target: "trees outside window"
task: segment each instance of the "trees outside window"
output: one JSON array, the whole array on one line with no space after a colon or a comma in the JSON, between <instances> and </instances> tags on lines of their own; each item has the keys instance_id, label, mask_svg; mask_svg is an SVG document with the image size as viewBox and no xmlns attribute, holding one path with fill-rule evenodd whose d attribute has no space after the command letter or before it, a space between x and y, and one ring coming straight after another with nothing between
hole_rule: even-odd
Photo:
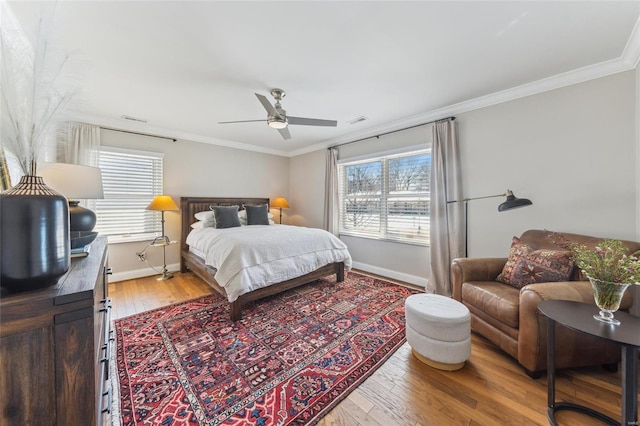
<instances>
[{"instance_id":1,"label":"trees outside window","mask_svg":"<svg viewBox=\"0 0 640 426\"><path fill-rule=\"evenodd\" d=\"M340 209L340 233L350 235L409 242L425 245L429 243L429 209L431 157L429 150L423 150L399 155L380 157L363 161L342 163L339 167Z\"/></svg>"}]
</instances>

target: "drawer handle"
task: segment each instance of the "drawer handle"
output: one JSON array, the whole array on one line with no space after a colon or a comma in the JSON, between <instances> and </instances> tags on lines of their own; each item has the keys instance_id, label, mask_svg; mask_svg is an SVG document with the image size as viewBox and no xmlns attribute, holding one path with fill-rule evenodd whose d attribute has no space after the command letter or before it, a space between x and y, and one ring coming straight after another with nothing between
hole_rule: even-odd
<instances>
[{"instance_id":1,"label":"drawer handle","mask_svg":"<svg viewBox=\"0 0 640 426\"><path fill-rule=\"evenodd\" d=\"M111 403L112 405L111 396L111 390L110 387L107 391L102 394L103 398L105 396L107 396L107 407L102 409L101 412L102 413L110 413Z\"/></svg>"}]
</instances>

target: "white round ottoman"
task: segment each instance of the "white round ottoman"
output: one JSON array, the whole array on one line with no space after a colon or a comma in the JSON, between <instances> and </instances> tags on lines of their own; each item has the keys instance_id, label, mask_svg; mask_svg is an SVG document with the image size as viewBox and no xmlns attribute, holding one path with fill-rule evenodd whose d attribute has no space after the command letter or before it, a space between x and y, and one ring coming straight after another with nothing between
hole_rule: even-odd
<instances>
[{"instance_id":1,"label":"white round ottoman","mask_svg":"<svg viewBox=\"0 0 640 426\"><path fill-rule=\"evenodd\" d=\"M471 351L470 328L470 313L467 307L454 299L441 295L421 293L409 296L405 301L406 323L406 338L412 349L413 354L421 361L432 367L443 370L452 371L462 368L469 357Z\"/></svg>"}]
</instances>

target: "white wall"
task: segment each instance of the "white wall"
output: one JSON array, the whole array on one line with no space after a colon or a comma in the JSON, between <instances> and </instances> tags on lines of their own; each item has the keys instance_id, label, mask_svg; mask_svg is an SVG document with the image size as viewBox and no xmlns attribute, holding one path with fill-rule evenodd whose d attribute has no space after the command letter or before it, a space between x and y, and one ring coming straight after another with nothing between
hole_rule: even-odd
<instances>
[{"instance_id":1,"label":"white wall","mask_svg":"<svg viewBox=\"0 0 640 426\"><path fill-rule=\"evenodd\" d=\"M353 267L359 269L414 284L419 286L426 287L429 270L429 247L354 237L343 235L339 237L348 247L353 260Z\"/></svg>"},{"instance_id":2,"label":"white wall","mask_svg":"<svg viewBox=\"0 0 640 426\"><path fill-rule=\"evenodd\" d=\"M469 256L506 256L512 236L520 234L527 229L546 229L625 239L636 239L635 117L634 72L626 72L462 114L458 117L462 163L464 196L470 197L501 193L509 187L517 196L532 199L533 206L501 213L496 212L500 198L469 202Z\"/></svg>"},{"instance_id":3,"label":"white wall","mask_svg":"<svg viewBox=\"0 0 640 426\"><path fill-rule=\"evenodd\" d=\"M289 177L290 186L289 191L290 196L289 203L291 207L289 210L290 217L288 223L284 217L284 209L283 212L283 223L287 223L298 226L323 228L326 150L320 150L292 158L290 162Z\"/></svg>"},{"instance_id":4,"label":"white wall","mask_svg":"<svg viewBox=\"0 0 640 426\"><path fill-rule=\"evenodd\" d=\"M179 204L181 196L250 197L268 197L273 199L277 196L289 197L289 158L241 150L182 140L174 141L107 130L101 130L102 145L158 152L164 152L164 193L173 197L174 201ZM146 263L139 261L135 253L143 249L148 242L142 242L109 244L110 264L114 272L113 281L155 274ZM165 231L171 240L180 240L180 212L165 212ZM179 264L179 243L167 247L167 263L171 270L176 270ZM151 247L146 251L148 262L155 267L162 267L162 249ZM278 210L271 210L274 215L278 215Z\"/></svg>"},{"instance_id":5,"label":"white wall","mask_svg":"<svg viewBox=\"0 0 640 426\"><path fill-rule=\"evenodd\" d=\"M498 194L510 188L516 196L532 199L533 206L498 214L497 207L504 199L497 198L469 202L469 255L507 257L512 236L533 228L555 230L616 238L640 240L637 219L638 178L636 174L636 126L637 111L635 81L637 72L629 71L458 115L464 196L471 197ZM404 276L405 280L426 279L429 273L428 248L346 237L341 237L349 245L355 264L387 269L387 276ZM323 191L306 185L308 181L320 186L324 181L324 150L291 158L290 181L296 204L293 208L295 222L322 225ZM371 141L383 150L382 139Z\"/></svg>"}]
</instances>

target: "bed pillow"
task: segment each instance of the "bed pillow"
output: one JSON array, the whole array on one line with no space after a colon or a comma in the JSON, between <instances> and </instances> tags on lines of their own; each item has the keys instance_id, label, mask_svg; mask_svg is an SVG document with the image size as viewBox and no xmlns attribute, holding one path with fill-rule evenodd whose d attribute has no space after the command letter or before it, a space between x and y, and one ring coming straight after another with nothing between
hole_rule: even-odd
<instances>
[{"instance_id":1,"label":"bed pillow","mask_svg":"<svg viewBox=\"0 0 640 426\"><path fill-rule=\"evenodd\" d=\"M240 210L238 213L239 218L241 225L247 225L247 217L246 210ZM245 207L246 209L246 206Z\"/></svg>"},{"instance_id":2,"label":"bed pillow","mask_svg":"<svg viewBox=\"0 0 640 426\"><path fill-rule=\"evenodd\" d=\"M239 217L241 225L247 225L247 216L246 207L248 206L244 205L245 209L238 212ZM271 225L276 223L273 220L273 214L269 212L268 215L269 224Z\"/></svg>"},{"instance_id":3,"label":"bed pillow","mask_svg":"<svg viewBox=\"0 0 640 426\"><path fill-rule=\"evenodd\" d=\"M516 237L513 237L509 257L501 273L496 280L512 286L516 288L521 288L528 284L546 282L568 281L570 278L575 265L571 257L571 252L564 250L534 249Z\"/></svg>"},{"instance_id":4,"label":"bed pillow","mask_svg":"<svg viewBox=\"0 0 640 426\"><path fill-rule=\"evenodd\" d=\"M241 226L238 214L238 205L232 206L214 206L210 207L214 213L215 219L215 227L219 229L237 227Z\"/></svg>"},{"instance_id":5,"label":"bed pillow","mask_svg":"<svg viewBox=\"0 0 640 426\"><path fill-rule=\"evenodd\" d=\"M247 216L246 210L240 210L238 213L240 220L242 221L243 219L246 220ZM268 217L270 220L274 217L272 213L268 212ZM245 205L244 207L246 208L247 206Z\"/></svg>"},{"instance_id":6,"label":"bed pillow","mask_svg":"<svg viewBox=\"0 0 640 426\"><path fill-rule=\"evenodd\" d=\"M206 227L215 227L216 225L215 220L215 216L213 211L201 211L203 212L199 212L194 215L197 220L203 222L203 226Z\"/></svg>"},{"instance_id":7,"label":"bed pillow","mask_svg":"<svg viewBox=\"0 0 640 426\"><path fill-rule=\"evenodd\" d=\"M246 213L247 219L247 225L269 225L268 210L268 204L257 206L245 206Z\"/></svg>"},{"instance_id":8,"label":"bed pillow","mask_svg":"<svg viewBox=\"0 0 640 426\"><path fill-rule=\"evenodd\" d=\"M198 221L193 223L189 226L193 229L199 229L204 227L204 222L202 221Z\"/></svg>"}]
</instances>

